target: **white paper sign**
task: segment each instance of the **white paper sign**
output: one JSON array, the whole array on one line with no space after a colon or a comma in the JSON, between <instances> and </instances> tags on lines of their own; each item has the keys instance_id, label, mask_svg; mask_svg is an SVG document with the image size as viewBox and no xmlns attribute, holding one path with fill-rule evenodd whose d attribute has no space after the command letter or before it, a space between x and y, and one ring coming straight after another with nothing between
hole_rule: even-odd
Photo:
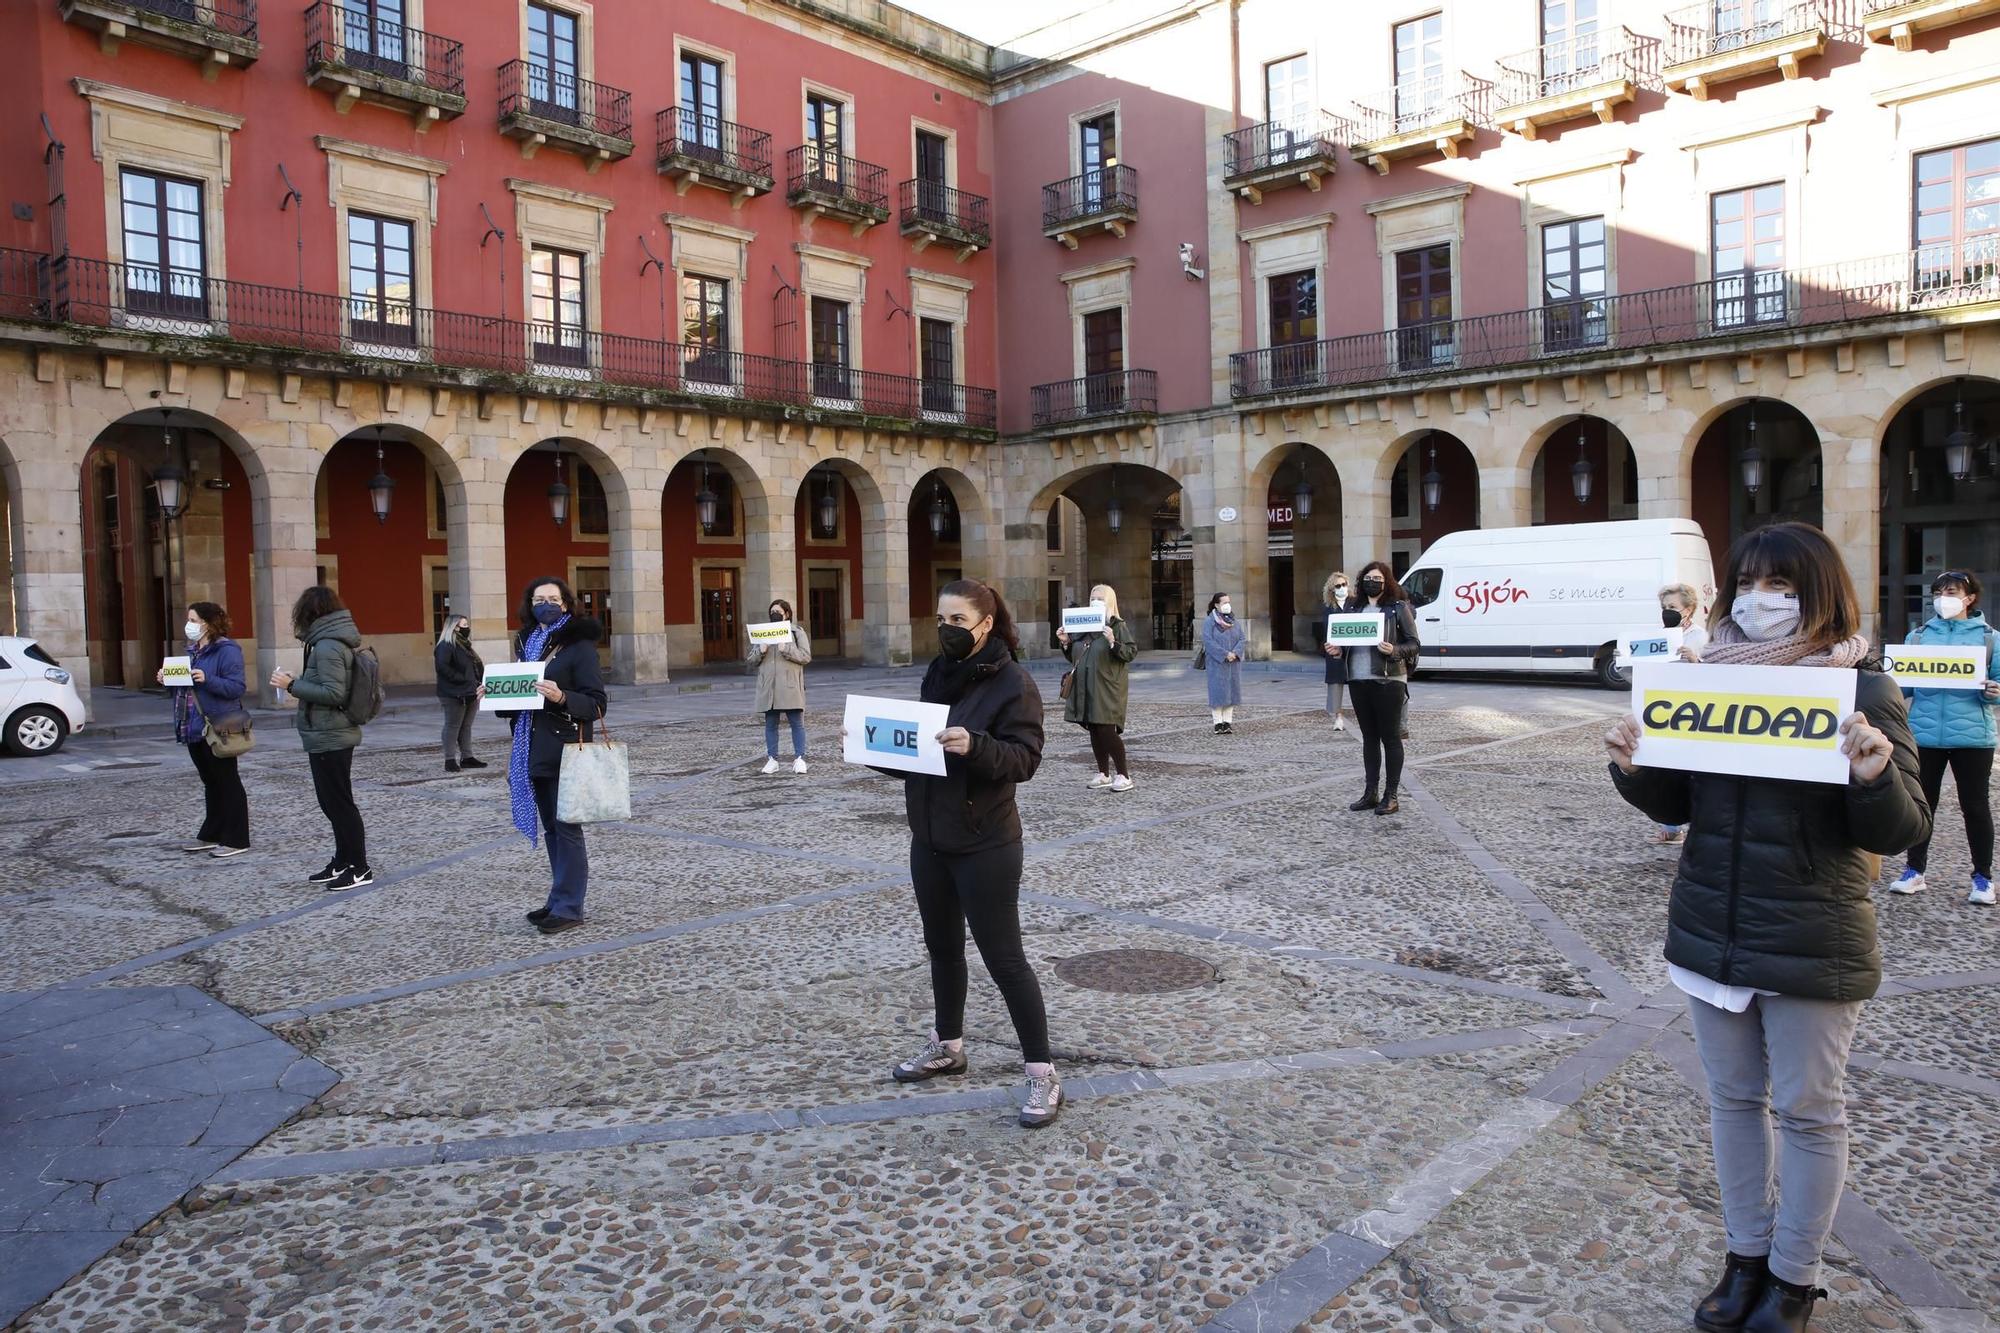
<instances>
[{"instance_id":1,"label":"white paper sign","mask_svg":"<svg viewBox=\"0 0 2000 1333\"><path fill-rule=\"evenodd\" d=\"M935 737L948 725L949 707L945 704L863 695L848 695L845 703L843 759L849 763L941 776L946 772L945 754Z\"/></svg>"},{"instance_id":2,"label":"white paper sign","mask_svg":"<svg viewBox=\"0 0 2000 1333\"><path fill-rule=\"evenodd\" d=\"M1106 627L1106 610L1103 603L1094 602L1085 607L1067 608L1063 611L1062 629L1072 636L1083 634L1104 632Z\"/></svg>"},{"instance_id":3,"label":"white paper sign","mask_svg":"<svg viewBox=\"0 0 2000 1333\"><path fill-rule=\"evenodd\" d=\"M1638 765L1712 773L1839 784L1849 782L1849 762L1840 750L1839 723L1854 710L1856 674L1853 670L1815 667L1743 666L1641 661L1633 667L1632 707L1643 733L1634 758Z\"/></svg>"},{"instance_id":4,"label":"white paper sign","mask_svg":"<svg viewBox=\"0 0 2000 1333\"><path fill-rule=\"evenodd\" d=\"M1684 628L1674 627L1624 637L1620 642L1621 656L1628 662L1677 660L1684 643Z\"/></svg>"},{"instance_id":5,"label":"white paper sign","mask_svg":"<svg viewBox=\"0 0 2000 1333\"><path fill-rule=\"evenodd\" d=\"M752 644L764 644L780 645L792 642L792 623L788 621L751 623L747 627L749 639Z\"/></svg>"},{"instance_id":6,"label":"white paper sign","mask_svg":"<svg viewBox=\"0 0 2000 1333\"><path fill-rule=\"evenodd\" d=\"M531 711L543 708L545 701L534 685L544 677L546 662L506 662L486 665L483 682L485 690L480 706L481 711Z\"/></svg>"},{"instance_id":7,"label":"white paper sign","mask_svg":"<svg viewBox=\"0 0 2000 1333\"><path fill-rule=\"evenodd\" d=\"M1884 665L1899 686L1920 688L1975 690L1983 689L1987 676L1987 650L1983 645L1971 647L1943 645L1906 644L1884 646Z\"/></svg>"},{"instance_id":8,"label":"white paper sign","mask_svg":"<svg viewBox=\"0 0 2000 1333\"><path fill-rule=\"evenodd\" d=\"M1381 612L1332 613L1327 617L1326 644L1334 646L1375 646L1383 641L1386 630L1386 613Z\"/></svg>"},{"instance_id":9,"label":"white paper sign","mask_svg":"<svg viewBox=\"0 0 2000 1333\"><path fill-rule=\"evenodd\" d=\"M193 682L191 672L191 656L169 656L164 658L161 670L161 684L170 687L192 688Z\"/></svg>"}]
</instances>

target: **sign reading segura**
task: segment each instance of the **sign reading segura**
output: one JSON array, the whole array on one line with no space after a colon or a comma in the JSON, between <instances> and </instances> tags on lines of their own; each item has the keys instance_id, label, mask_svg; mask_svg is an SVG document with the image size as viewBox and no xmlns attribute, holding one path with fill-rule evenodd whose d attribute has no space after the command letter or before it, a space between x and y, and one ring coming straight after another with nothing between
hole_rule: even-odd
<instances>
[{"instance_id":1,"label":"sign reading segura","mask_svg":"<svg viewBox=\"0 0 2000 1333\"><path fill-rule=\"evenodd\" d=\"M948 725L949 707L945 704L850 694L845 701L843 758L845 762L895 770L941 776L946 773L945 756L936 736Z\"/></svg>"},{"instance_id":2,"label":"sign reading segura","mask_svg":"<svg viewBox=\"0 0 2000 1333\"><path fill-rule=\"evenodd\" d=\"M1634 663L1632 707L1641 725L1641 740L1634 759L1640 765L1721 774L1844 784L1849 780L1849 763L1840 749L1839 723L1854 710L1856 672L1838 668L1710 665L1641 661Z\"/></svg>"},{"instance_id":3,"label":"sign reading segura","mask_svg":"<svg viewBox=\"0 0 2000 1333\"><path fill-rule=\"evenodd\" d=\"M1987 649L1983 646L1961 646L1905 644L1884 646L1884 666L1900 686L1916 688L1982 690L1987 677Z\"/></svg>"},{"instance_id":4,"label":"sign reading segura","mask_svg":"<svg viewBox=\"0 0 2000 1333\"><path fill-rule=\"evenodd\" d=\"M486 665L483 678L484 692L480 705L481 711L528 711L542 709L545 701L535 687L543 679L546 664L542 662L506 662Z\"/></svg>"},{"instance_id":5,"label":"sign reading segura","mask_svg":"<svg viewBox=\"0 0 2000 1333\"><path fill-rule=\"evenodd\" d=\"M1381 612L1331 613L1327 618L1326 643L1333 646L1356 645L1372 645L1382 642L1384 637L1386 614Z\"/></svg>"}]
</instances>

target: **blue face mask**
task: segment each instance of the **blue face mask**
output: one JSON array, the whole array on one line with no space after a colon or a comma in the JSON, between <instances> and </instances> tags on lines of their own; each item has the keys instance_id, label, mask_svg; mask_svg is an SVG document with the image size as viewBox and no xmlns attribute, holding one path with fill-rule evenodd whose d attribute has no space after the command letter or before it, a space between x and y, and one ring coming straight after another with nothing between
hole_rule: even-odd
<instances>
[{"instance_id":1,"label":"blue face mask","mask_svg":"<svg viewBox=\"0 0 2000 1333\"><path fill-rule=\"evenodd\" d=\"M559 604L535 604L533 611L534 616L538 623L544 626L551 626L568 614Z\"/></svg>"}]
</instances>

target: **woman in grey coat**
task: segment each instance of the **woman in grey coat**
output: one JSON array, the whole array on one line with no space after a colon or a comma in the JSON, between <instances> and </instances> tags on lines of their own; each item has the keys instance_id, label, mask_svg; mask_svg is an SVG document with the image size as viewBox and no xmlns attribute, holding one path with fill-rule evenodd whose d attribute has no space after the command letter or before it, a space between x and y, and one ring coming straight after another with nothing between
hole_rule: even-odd
<instances>
[{"instance_id":1,"label":"woman in grey coat","mask_svg":"<svg viewBox=\"0 0 2000 1333\"><path fill-rule=\"evenodd\" d=\"M768 620L790 625L790 641L774 644L750 643L746 662L757 672L756 708L764 715L767 761L761 772L767 776L778 771L778 723L781 712L789 722L794 757L793 772L804 775L808 770L806 737L802 717L805 704L804 670L812 658L809 633L795 618L787 600L773 598L768 607Z\"/></svg>"},{"instance_id":2,"label":"woman in grey coat","mask_svg":"<svg viewBox=\"0 0 2000 1333\"><path fill-rule=\"evenodd\" d=\"M1217 593L1212 596L1201 632L1206 668L1207 695L1216 734L1231 734L1234 708L1241 702L1242 659L1246 648L1246 634L1233 618L1233 608L1227 594Z\"/></svg>"}]
</instances>

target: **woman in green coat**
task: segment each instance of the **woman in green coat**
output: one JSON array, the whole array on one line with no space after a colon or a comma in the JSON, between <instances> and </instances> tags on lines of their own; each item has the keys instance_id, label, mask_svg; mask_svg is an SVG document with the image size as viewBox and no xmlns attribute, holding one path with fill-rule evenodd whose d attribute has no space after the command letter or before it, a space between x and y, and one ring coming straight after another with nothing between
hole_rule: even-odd
<instances>
[{"instance_id":1,"label":"woman in green coat","mask_svg":"<svg viewBox=\"0 0 2000 1333\"><path fill-rule=\"evenodd\" d=\"M1123 793L1134 788L1121 735L1126 718L1129 665L1139 649L1130 625L1120 617L1115 590L1102 583L1091 588L1090 601L1104 604L1107 628L1101 633L1080 635L1075 639L1059 630L1058 638L1073 667L1064 720L1083 726L1089 734L1097 771L1088 785L1093 790Z\"/></svg>"},{"instance_id":2,"label":"woman in green coat","mask_svg":"<svg viewBox=\"0 0 2000 1333\"><path fill-rule=\"evenodd\" d=\"M364 823L352 792L352 760L362 732L348 711L354 688L355 658L362 642L353 618L332 589L315 585L301 594L292 611L292 631L304 646L304 666L300 674L276 670L269 680L275 688L288 691L299 701L296 724L308 761L317 800L334 834L335 850L326 867L308 879L335 893L372 884L374 877L368 863Z\"/></svg>"}]
</instances>

